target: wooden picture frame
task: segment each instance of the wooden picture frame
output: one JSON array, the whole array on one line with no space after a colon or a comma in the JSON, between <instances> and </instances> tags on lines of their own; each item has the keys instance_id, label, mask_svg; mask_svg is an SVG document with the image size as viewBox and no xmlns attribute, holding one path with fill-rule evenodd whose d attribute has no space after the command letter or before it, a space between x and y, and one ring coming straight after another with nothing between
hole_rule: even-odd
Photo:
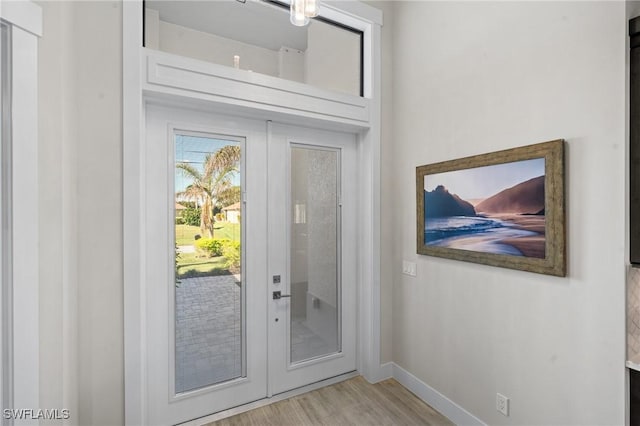
<instances>
[{"instance_id":1,"label":"wooden picture frame","mask_svg":"<svg viewBox=\"0 0 640 426\"><path fill-rule=\"evenodd\" d=\"M417 253L421 254L558 276L566 276L565 206L564 199L564 140L548 142L416 167L417 237Z\"/></svg>"}]
</instances>

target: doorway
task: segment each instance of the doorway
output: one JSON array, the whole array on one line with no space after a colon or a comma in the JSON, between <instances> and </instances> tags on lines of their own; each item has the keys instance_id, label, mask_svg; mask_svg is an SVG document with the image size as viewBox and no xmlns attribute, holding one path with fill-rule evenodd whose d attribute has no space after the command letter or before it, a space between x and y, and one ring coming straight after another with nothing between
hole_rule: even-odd
<instances>
[{"instance_id":1,"label":"doorway","mask_svg":"<svg viewBox=\"0 0 640 426\"><path fill-rule=\"evenodd\" d=\"M146 108L146 127L143 176L146 257L144 261L144 291L147 305L145 359L147 372L148 418L151 424L175 424L241 405L355 370L356 273L355 194L356 182L355 135L316 130L256 120L148 104Z\"/></svg>"}]
</instances>

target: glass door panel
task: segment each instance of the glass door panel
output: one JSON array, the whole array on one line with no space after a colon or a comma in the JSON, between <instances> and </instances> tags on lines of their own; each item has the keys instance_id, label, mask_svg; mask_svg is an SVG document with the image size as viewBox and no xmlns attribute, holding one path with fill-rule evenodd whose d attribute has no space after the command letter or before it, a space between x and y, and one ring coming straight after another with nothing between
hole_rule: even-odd
<instances>
[{"instance_id":1,"label":"glass door panel","mask_svg":"<svg viewBox=\"0 0 640 426\"><path fill-rule=\"evenodd\" d=\"M269 176L268 199L269 287L271 295L269 306L269 384L271 394L279 393L355 370L356 314L356 190L357 176L355 135L351 134L272 123L268 150Z\"/></svg>"},{"instance_id":2,"label":"glass door panel","mask_svg":"<svg viewBox=\"0 0 640 426\"><path fill-rule=\"evenodd\" d=\"M263 398L267 395L267 326L265 321L267 290L263 283L267 272L266 260L266 139L264 122L212 114L208 112L147 103L143 162L144 190L141 202L145 208L140 222L145 243L143 262L145 332L144 339L148 403L146 424L176 424Z\"/></svg>"},{"instance_id":3,"label":"glass door panel","mask_svg":"<svg viewBox=\"0 0 640 426\"><path fill-rule=\"evenodd\" d=\"M314 358L340 351L340 261L339 150L292 145L291 151L291 251L291 270L290 359L292 363Z\"/></svg>"},{"instance_id":4,"label":"glass door panel","mask_svg":"<svg viewBox=\"0 0 640 426\"><path fill-rule=\"evenodd\" d=\"M241 199L242 186L240 169L242 150L241 141L212 135L180 132L175 134L175 276L175 392L180 393L197 389L245 376L244 357L244 300L241 261L242 210Z\"/></svg>"}]
</instances>

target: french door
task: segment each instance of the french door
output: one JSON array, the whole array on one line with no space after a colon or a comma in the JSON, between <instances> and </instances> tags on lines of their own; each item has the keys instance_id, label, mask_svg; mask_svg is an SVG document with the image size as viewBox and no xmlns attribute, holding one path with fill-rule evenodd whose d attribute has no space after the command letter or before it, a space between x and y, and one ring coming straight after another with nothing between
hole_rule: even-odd
<instances>
[{"instance_id":1,"label":"french door","mask_svg":"<svg viewBox=\"0 0 640 426\"><path fill-rule=\"evenodd\" d=\"M280 125L269 122L147 104L146 113L145 153L143 162L145 205L144 237L146 242L145 274L147 413L150 424L177 424L355 370L355 175L355 141L353 135Z\"/></svg>"},{"instance_id":2,"label":"french door","mask_svg":"<svg viewBox=\"0 0 640 426\"><path fill-rule=\"evenodd\" d=\"M356 179L355 160L355 139L354 135L272 124L269 141L269 213L269 268L270 283L269 336L269 381L271 392L275 394L344 373L355 370L356 337L355 332L356 315L355 200Z\"/></svg>"},{"instance_id":3,"label":"french door","mask_svg":"<svg viewBox=\"0 0 640 426\"><path fill-rule=\"evenodd\" d=\"M267 268L266 261L267 219L264 213L267 195L265 158L267 154L264 121L221 119L202 112L147 105L144 172L146 257L145 261L146 325L146 366L149 424L175 424L265 397L267 386L266 368L267 342L266 306L267 288L264 284ZM233 204L239 203L240 221L216 221L212 203L219 203L225 191L237 191ZM227 250L234 249L231 244L240 244L240 257L234 266L226 267L227 260L220 255L223 247L212 247L214 240L228 240ZM216 167L213 156L223 151L230 156L228 164Z\"/></svg>"}]
</instances>

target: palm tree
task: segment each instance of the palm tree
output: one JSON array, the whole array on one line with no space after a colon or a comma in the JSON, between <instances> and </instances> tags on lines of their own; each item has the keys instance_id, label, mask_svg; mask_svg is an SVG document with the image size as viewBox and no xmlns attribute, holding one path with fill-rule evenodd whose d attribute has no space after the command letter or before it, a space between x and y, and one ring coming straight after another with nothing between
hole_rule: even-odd
<instances>
[{"instance_id":1,"label":"palm tree","mask_svg":"<svg viewBox=\"0 0 640 426\"><path fill-rule=\"evenodd\" d=\"M239 171L239 164L241 156L240 146L227 145L212 154L205 156L204 167L202 171L188 163L176 163L176 168L182 171L185 176L192 179L192 183L176 195L185 197L201 204L200 230L202 234L212 238L214 233L214 218L213 209L218 202L221 194L232 186L231 179L234 173Z\"/></svg>"}]
</instances>

